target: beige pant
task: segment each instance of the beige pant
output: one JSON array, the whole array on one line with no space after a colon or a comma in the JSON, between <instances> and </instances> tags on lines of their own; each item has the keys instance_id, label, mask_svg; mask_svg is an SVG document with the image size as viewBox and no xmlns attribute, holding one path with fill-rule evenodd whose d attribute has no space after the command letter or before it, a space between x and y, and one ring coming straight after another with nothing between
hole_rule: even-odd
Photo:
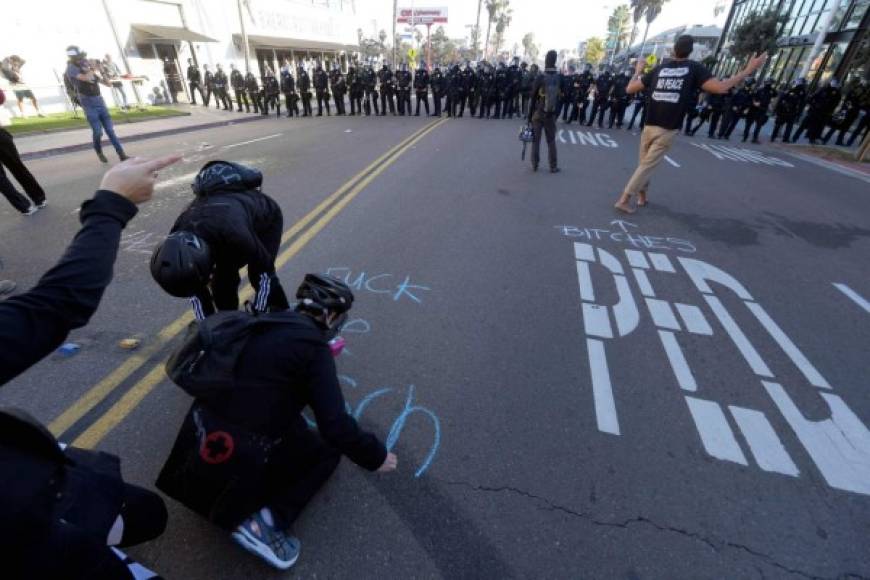
<instances>
[{"instance_id":1,"label":"beige pant","mask_svg":"<svg viewBox=\"0 0 870 580\"><path fill-rule=\"evenodd\" d=\"M624 190L625 194L629 196L647 192L652 172L662 160L670 148L678 130L670 130L652 125L646 125L641 135L639 164Z\"/></svg>"}]
</instances>

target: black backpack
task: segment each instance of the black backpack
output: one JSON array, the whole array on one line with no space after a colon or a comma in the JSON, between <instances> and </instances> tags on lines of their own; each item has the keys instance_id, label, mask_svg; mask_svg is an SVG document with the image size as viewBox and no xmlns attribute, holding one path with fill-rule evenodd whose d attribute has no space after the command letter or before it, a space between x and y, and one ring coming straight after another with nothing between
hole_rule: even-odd
<instances>
[{"instance_id":1,"label":"black backpack","mask_svg":"<svg viewBox=\"0 0 870 580\"><path fill-rule=\"evenodd\" d=\"M186 335L167 361L165 368L167 374L172 381L193 397L208 400L238 386L235 372L240 356L248 341L258 329L266 325L279 324L297 326L300 339L326 344L325 336L299 313L290 311L255 315L242 311L222 311L208 317L204 320L191 322L187 330ZM245 387L258 387L246 380Z\"/></svg>"},{"instance_id":2,"label":"black backpack","mask_svg":"<svg viewBox=\"0 0 870 580\"><path fill-rule=\"evenodd\" d=\"M560 81L557 74L545 74L542 90L543 94L543 109L545 113L554 113L559 109L560 93Z\"/></svg>"}]
</instances>

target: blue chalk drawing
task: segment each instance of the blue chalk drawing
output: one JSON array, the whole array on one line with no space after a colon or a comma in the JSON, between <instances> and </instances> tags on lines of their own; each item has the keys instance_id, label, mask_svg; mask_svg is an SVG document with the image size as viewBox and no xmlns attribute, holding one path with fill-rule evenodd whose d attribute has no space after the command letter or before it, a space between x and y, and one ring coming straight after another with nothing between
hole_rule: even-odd
<instances>
[{"instance_id":1,"label":"blue chalk drawing","mask_svg":"<svg viewBox=\"0 0 870 580\"><path fill-rule=\"evenodd\" d=\"M371 330L371 326L368 321L360 318L354 318L345 323L341 330L342 333L359 334L368 334Z\"/></svg>"},{"instance_id":2,"label":"blue chalk drawing","mask_svg":"<svg viewBox=\"0 0 870 580\"><path fill-rule=\"evenodd\" d=\"M341 374L337 376L341 382L353 388L355 388L358 386L357 381L348 375Z\"/></svg>"},{"instance_id":3,"label":"blue chalk drawing","mask_svg":"<svg viewBox=\"0 0 870 580\"><path fill-rule=\"evenodd\" d=\"M393 390L389 388L384 388L371 393L363 398L358 404L356 409L353 413L353 417L357 420L359 420L363 412L369 404L379 397Z\"/></svg>"},{"instance_id":4,"label":"blue chalk drawing","mask_svg":"<svg viewBox=\"0 0 870 580\"><path fill-rule=\"evenodd\" d=\"M440 422L437 416L430 410L424 407L412 405L414 390L414 385L410 385L404 409L394 422L387 437L386 446L388 450L391 450L397 442L409 416L416 412L423 414L431 419L434 427L434 439L428 455L415 473L414 477L418 478L429 468L437 452L440 445Z\"/></svg>"},{"instance_id":5,"label":"blue chalk drawing","mask_svg":"<svg viewBox=\"0 0 870 580\"><path fill-rule=\"evenodd\" d=\"M416 303L422 303L419 293L423 291L431 291L430 287L421 285L411 284L411 276L406 276L403 282L396 285L379 282L376 287L373 282L394 278L393 274L384 274L370 275L363 271L357 274L356 278L352 278L353 271L348 267L330 267L325 270L326 275L337 277L345 282L350 288L378 294L390 295L394 301L398 301L404 296Z\"/></svg>"}]
</instances>

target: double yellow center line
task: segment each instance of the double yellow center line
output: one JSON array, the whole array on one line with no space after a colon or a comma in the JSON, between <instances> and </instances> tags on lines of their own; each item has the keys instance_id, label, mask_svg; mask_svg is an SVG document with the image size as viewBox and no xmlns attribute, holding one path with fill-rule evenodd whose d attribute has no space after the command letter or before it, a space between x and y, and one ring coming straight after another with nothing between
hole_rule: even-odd
<instances>
[{"instance_id":1,"label":"double yellow center line","mask_svg":"<svg viewBox=\"0 0 870 580\"><path fill-rule=\"evenodd\" d=\"M448 120L441 119L426 125L389 150L349 180L285 232L282 237L282 246L293 240L276 258L275 269L280 269L301 250L339 213L364 189L403 154L425 136ZM49 429L58 438L115 391L119 386L144 365L149 362L174 338L183 331L193 319L193 314L189 311L158 332L153 342L129 358L95 385L49 424ZM161 359L113 405L73 441L73 445L84 448L93 448L116 426L127 417L150 392L165 379L163 363ZM241 292L241 299L246 300L253 296L253 289L247 284Z\"/></svg>"}]
</instances>

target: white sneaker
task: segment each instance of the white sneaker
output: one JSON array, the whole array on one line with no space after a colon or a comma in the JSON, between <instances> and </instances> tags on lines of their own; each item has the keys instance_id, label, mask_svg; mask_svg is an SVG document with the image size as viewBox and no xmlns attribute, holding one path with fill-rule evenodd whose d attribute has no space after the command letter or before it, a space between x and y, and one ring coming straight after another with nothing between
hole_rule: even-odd
<instances>
[{"instance_id":1,"label":"white sneaker","mask_svg":"<svg viewBox=\"0 0 870 580\"><path fill-rule=\"evenodd\" d=\"M300 547L299 539L267 523L262 516L261 512L257 512L240 525L232 534L232 538L242 547L249 552L259 557L278 569L285 570L293 566L299 557Z\"/></svg>"},{"instance_id":2,"label":"white sneaker","mask_svg":"<svg viewBox=\"0 0 870 580\"><path fill-rule=\"evenodd\" d=\"M45 200L39 204L35 205L37 209L41 209L45 208L47 204L47 200Z\"/></svg>"},{"instance_id":3,"label":"white sneaker","mask_svg":"<svg viewBox=\"0 0 870 580\"><path fill-rule=\"evenodd\" d=\"M25 216L30 216L38 212L40 208L40 207L33 205L32 205L22 214Z\"/></svg>"}]
</instances>

